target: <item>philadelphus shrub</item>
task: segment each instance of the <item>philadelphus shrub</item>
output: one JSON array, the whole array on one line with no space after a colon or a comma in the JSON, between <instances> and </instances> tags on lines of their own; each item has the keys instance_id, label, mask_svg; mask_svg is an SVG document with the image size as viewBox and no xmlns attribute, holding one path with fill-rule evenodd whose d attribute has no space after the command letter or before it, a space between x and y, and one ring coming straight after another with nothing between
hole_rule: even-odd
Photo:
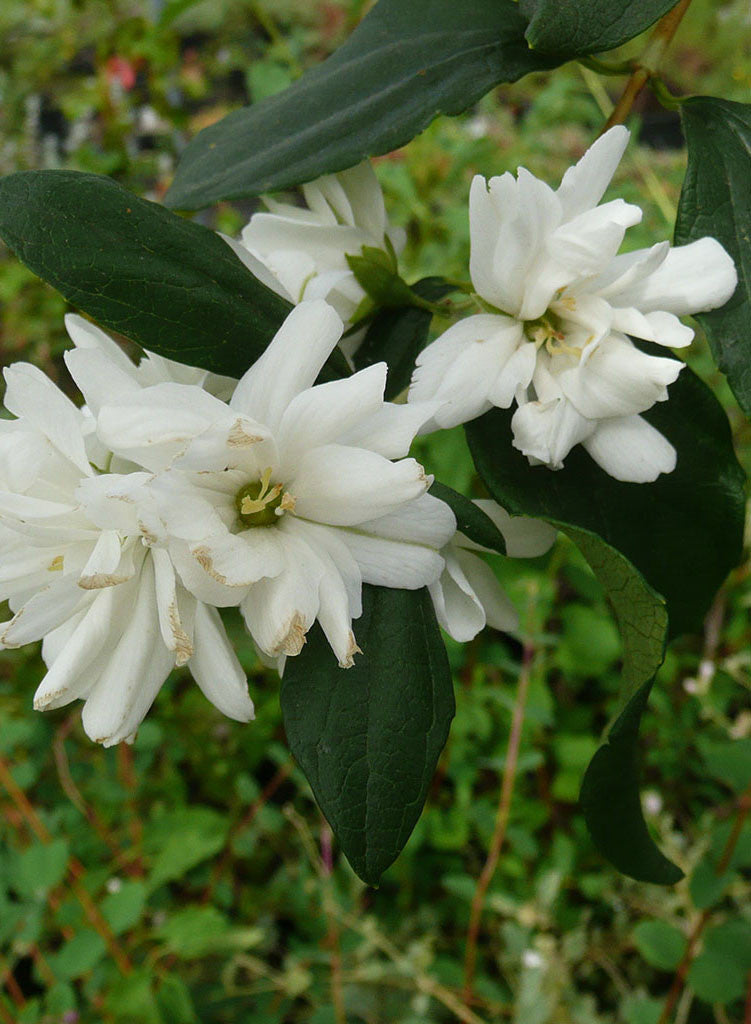
<instances>
[{"instance_id":1,"label":"philadelphus shrub","mask_svg":"<svg viewBox=\"0 0 751 1024\"><path fill-rule=\"evenodd\" d=\"M724 411L708 388L671 350L689 347L695 330L679 318L696 313L744 411L751 412L751 293L734 264L748 265L751 109L702 96L680 101L690 160L673 243L622 252L643 211L618 197L603 201L630 139L625 127L612 127L585 151L555 189L523 168L484 167L469 186L470 259L466 283L435 276L409 283L398 274L406 233L391 224L378 180L364 154L382 154L406 143L440 111L462 111L501 82L628 41L663 13L663 0L626 5L614 20L612 0L593 0L593 14L565 39L569 6L501 0L377 0L342 52L283 92L213 125L189 143L163 207L140 199L107 178L70 171L27 171L0 179L0 237L86 316L138 344L145 353L136 365L100 327L76 314L65 320L74 347L64 357L79 396L71 399L35 367L20 362L6 369L5 418L0 419L0 595L11 607L0 641L8 649L40 640L47 670L33 701L43 711L81 699L87 735L106 745L132 740L173 667L185 666L216 709L241 723L254 718L247 680L219 610L236 606L263 664L277 668L285 736L354 870L373 885L400 852L419 816L456 707L442 630L462 643L489 627L523 641L525 671L532 671L535 605L518 610L503 589L497 569L514 577L513 558L543 558L560 532L579 548L614 607L623 639L625 705L583 779L582 806L595 843L622 871L644 881L672 883L681 873L655 849L641 814L634 762L639 722L670 638L699 628L718 588L741 556L745 489ZM470 498L412 456L415 437L462 426L477 475ZM236 240L173 212L302 185L302 205L269 195Z\"/></svg>"}]
</instances>

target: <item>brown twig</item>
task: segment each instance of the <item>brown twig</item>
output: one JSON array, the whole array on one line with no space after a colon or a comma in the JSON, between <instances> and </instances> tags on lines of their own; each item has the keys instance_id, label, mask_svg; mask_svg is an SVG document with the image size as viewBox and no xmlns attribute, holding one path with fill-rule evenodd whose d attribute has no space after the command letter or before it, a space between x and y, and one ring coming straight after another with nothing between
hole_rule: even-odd
<instances>
[{"instance_id":1,"label":"brown twig","mask_svg":"<svg viewBox=\"0 0 751 1024\"><path fill-rule=\"evenodd\" d=\"M688 972L693 962L699 941L711 916L711 908L706 908L698 918L689 936L686 948L677 969L663 1009L657 1024L668 1024L685 985ZM751 809L751 787L739 798L736 820L726 843L722 854L715 868L715 873L721 877L728 869L747 818Z\"/></svg>"},{"instance_id":2,"label":"brown twig","mask_svg":"<svg viewBox=\"0 0 751 1024\"><path fill-rule=\"evenodd\" d=\"M90 923L104 941L122 974L131 973L132 966L127 955L118 942L109 926L82 882L86 873L83 865L76 857L70 857L68 863L68 874L72 877L68 883ZM42 843L47 844L52 843L52 837L24 792L18 785L4 759L0 756L0 784L3 786L28 826Z\"/></svg>"},{"instance_id":3,"label":"brown twig","mask_svg":"<svg viewBox=\"0 0 751 1024\"><path fill-rule=\"evenodd\" d=\"M26 999L13 973L12 966L5 962L0 970L0 985L5 987L16 1005L20 1008L26 1005Z\"/></svg>"},{"instance_id":4,"label":"brown twig","mask_svg":"<svg viewBox=\"0 0 751 1024\"><path fill-rule=\"evenodd\" d=\"M135 798L138 783L134 769L132 747L126 743L120 743L117 748L117 756L118 772L121 782L127 793L128 824L133 850L133 856L131 866L131 873L142 876L144 872L143 861L143 829L141 819L136 805Z\"/></svg>"},{"instance_id":5,"label":"brown twig","mask_svg":"<svg viewBox=\"0 0 751 1024\"><path fill-rule=\"evenodd\" d=\"M293 762L291 758L283 764L279 768L241 820L231 828L227 844L223 853L214 866L207 886L202 897L203 903L211 901L217 884L222 875L226 870L232 857L231 844L231 839L250 826L265 805L290 775L293 769Z\"/></svg>"},{"instance_id":6,"label":"brown twig","mask_svg":"<svg viewBox=\"0 0 751 1024\"><path fill-rule=\"evenodd\" d=\"M650 79L656 74L665 52L676 32L692 0L680 0L681 1L659 21L642 55L634 69L623 93L604 127L603 132L618 124L622 124L628 116L636 98Z\"/></svg>"},{"instance_id":7,"label":"brown twig","mask_svg":"<svg viewBox=\"0 0 751 1024\"><path fill-rule=\"evenodd\" d=\"M478 881L472 901L467 936L464 970L464 1002L471 1006L473 999L473 992L480 922L487 891L496 869L502 847L505 840L514 788L532 663L534 656L534 647L529 643L525 643L518 682L511 727L498 804L493 835L487 857Z\"/></svg>"}]
</instances>

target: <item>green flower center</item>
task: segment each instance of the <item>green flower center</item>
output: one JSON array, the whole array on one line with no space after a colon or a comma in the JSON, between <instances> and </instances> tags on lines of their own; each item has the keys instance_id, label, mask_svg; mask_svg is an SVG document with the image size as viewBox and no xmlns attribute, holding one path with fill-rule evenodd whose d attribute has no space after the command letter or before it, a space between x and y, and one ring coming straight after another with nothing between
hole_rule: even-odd
<instances>
[{"instance_id":1,"label":"green flower center","mask_svg":"<svg viewBox=\"0 0 751 1024\"><path fill-rule=\"evenodd\" d=\"M279 517L277 510L285 511L292 508L290 496L284 492L283 484L270 484L272 470L270 466L264 472L261 478L245 485L236 495L235 502L241 523L246 527L265 527L275 524Z\"/></svg>"},{"instance_id":2,"label":"green flower center","mask_svg":"<svg viewBox=\"0 0 751 1024\"><path fill-rule=\"evenodd\" d=\"M541 318L524 322L524 332L527 339L536 345L538 349L544 346L549 355L563 354L581 358L581 348L567 344L564 319L549 308Z\"/></svg>"}]
</instances>

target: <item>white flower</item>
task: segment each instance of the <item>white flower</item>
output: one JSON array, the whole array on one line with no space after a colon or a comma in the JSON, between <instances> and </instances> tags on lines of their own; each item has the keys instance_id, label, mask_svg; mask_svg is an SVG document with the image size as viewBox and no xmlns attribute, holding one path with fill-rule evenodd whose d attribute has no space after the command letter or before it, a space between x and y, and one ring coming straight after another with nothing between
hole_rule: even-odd
<instances>
[{"instance_id":1,"label":"white flower","mask_svg":"<svg viewBox=\"0 0 751 1024\"><path fill-rule=\"evenodd\" d=\"M336 310L345 323L349 323L366 294L347 264L347 255L358 255L364 246L400 253L407 239L404 231L389 224L380 185L370 164L366 161L355 167L335 174L326 175L302 187L307 209L266 199L269 212L255 213L242 233L242 245L274 275L286 294L294 303L319 298L326 299ZM362 336L361 332L341 343L350 356Z\"/></svg>"},{"instance_id":2,"label":"white flower","mask_svg":"<svg viewBox=\"0 0 751 1024\"><path fill-rule=\"evenodd\" d=\"M494 572L479 554L494 554L491 550L476 543L458 531L442 552L445 560L445 568L440 579L429 587L439 624L458 642L470 641L486 625L503 632L515 632L519 625L519 617L515 607L503 590ZM556 530L545 522L521 516L511 516L493 500L475 500L474 504L484 512L498 528L505 540L507 557L529 558L541 556L550 548L556 537Z\"/></svg>"},{"instance_id":3,"label":"white flower","mask_svg":"<svg viewBox=\"0 0 751 1024\"><path fill-rule=\"evenodd\" d=\"M194 386L163 384L141 390L115 391L97 414L100 438L121 457L145 466L155 475L148 486L162 522L156 523L146 503L139 505L143 529L168 550L186 587L199 599L218 606L240 604L246 624L260 652L272 660L299 653L312 623L318 619L341 666L350 666L357 649L351 622L361 614L361 583L416 590L435 581L444 567L440 550L456 529L451 509L425 492L432 481L417 462L405 457L416 432L435 407L398 406L383 402L386 368L382 363L342 380L317 385L313 383L341 335L342 321L326 302L319 300L296 306L260 359L245 373L228 405ZM77 378L88 402L87 383Z\"/></svg>"},{"instance_id":4,"label":"white flower","mask_svg":"<svg viewBox=\"0 0 751 1024\"><path fill-rule=\"evenodd\" d=\"M520 406L513 418L514 445L533 461L559 469L572 446L582 443L596 462L617 479L644 482L675 468L675 449L639 415L668 397L668 385L676 379L683 363L642 353L627 335L675 348L689 345L694 334L677 317L724 305L738 281L733 261L717 241L709 237L673 250L667 241L648 249L617 255L627 228L641 221L641 209L619 199L597 206L629 141L627 129L617 126L601 137L565 175L557 193L524 169L489 180L476 176L470 191L471 275L476 292L489 311L458 322L419 355L409 400L441 402L434 423L445 428L477 417L492 407L509 408L516 398Z\"/></svg>"},{"instance_id":5,"label":"white flower","mask_svg":"<svg viewBox=\"0 0 751 1024\"><path fill-rule=\"evenodd\" d=\"M110 463L136 483L148 475L112 457L96 438L91 413L78 409L39 369L19 362L4 370L7 384L5 404L16 420L0 420L0 598L9 600L13 617L0 626L0 644L11 649L43 638L42 654L49 670L35 694L34 705L39 710L56 708L78 698L84 699L83 724L90 738L108 745L132 738L173 666L187 664L205 695L230 717L246 722L254 716L245 678L215 610L200 603L179 584L167 553L145 547L132 506L120 499L100 517L90 499L119 479L97 470ZM71 363L109 362L100 350L67 353ZM137 390L132 364L113 370ZM74 322L73 333L84 331L84 322Z\"/></svg>"}]
</instances>

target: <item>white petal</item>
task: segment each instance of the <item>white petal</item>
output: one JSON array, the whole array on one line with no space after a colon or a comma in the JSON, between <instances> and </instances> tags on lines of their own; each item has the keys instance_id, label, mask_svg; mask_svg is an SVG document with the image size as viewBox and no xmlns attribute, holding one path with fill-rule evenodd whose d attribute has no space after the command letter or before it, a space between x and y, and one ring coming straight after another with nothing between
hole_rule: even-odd
<instances>
[{"instance_id":1,"label":"white petal","mask_svg":"<svg viewBox=\"0 0 751 1024\"><path fill-rule=\"evenodd\" d=\"M397 404L386 402L374 413L351 427L340 439L340 443L357 448L366 448L388 459L397 459L406 456L414 439L421 427L428 422L439 407L437 403L429 402L411 401L407 404Z\"/></svg>"},{"instance_id":2,"label":"white petal","mask_svg":"<svg viewBox=\"0 0 751 1024\"><path fill-rule=\"evenodd\" d=\"M590 455L608 474L620 481L642 483L654 481L660 474L672 472L676 464L676 450L663 435L638 415L599 422L593 435L583 443Z\"/></svg>"},{"instance_id":3,"label":"white petal","mask_svg":"<svg viewBox=\"0 0 751 1024\"><path fill-rule=\"evenodd\" d=\"M536 460L555 469L561 468L565 457L573 447L591 434L594 428L593 422L580 415L567 399L560 398L545 402L528 402L516 410L512 419L513 446L519 450L531 461Z\"/></svg>"},{"instance_id":4,"label":"white petal","mask_svg":"<svg viewBox=\"0 0 751 1024\"><path fill-rule=\"evenodd\" d=\"M194 633L195 652L189 664L193 677L206 697L224 714L235 721L248 722L254 718L254 708L248 692L248 684L244 672L228 639L222 622L216 609L199 602L196 607Z\"/></svg>"},{"instance_id":5,"label":"white petal","mask_svg":"<svg viewBox=\"0 0 751 1024\"><path fill-rule=\"evenodd\" d=\"M677 360L652 356L643 353L624 337L610 334L592 353L588 359L583 358L573 366L558 373L557 378L561 390L581 415L591 419L636 414L647 410L657 402L667 399L667 386L676 380L684 364ZM557 361L554 356L553 367Z\"/></svg>"},{"instance_id":6,"label":"white petal","mask_svg":"<svg viewBox=\"0 0 751 1024\"><path fill-rule=\"evenodd\" d=\"M469 584L484 610L488 625L495 629L506 632L515 632L519 625L518 614L513 604L503 590L497 578L491 569L480 557L465 551L459 550L456 555Z\"/></svg>"},{"instance_id":7,"label":"white petal","mask_svg":"<svg viewBox=\"0 0 751 1024\"><path fill-rule=\"evenodd\" d=\"M681 316L717 308L725 304L734 292L737 284L737 274L733 260L718 241L709 236L686 245L672 248L660 266L649 276L612 296L610 300L616 306L634 306L644 312L665 311Z\"/></svg>"},{"instance_id":8,"label":"white petal","mask_svg":"<svg viewBox=\"0 0 751 1024\"><path fill-rule=\"evenodd\" d=\"M167 551L154 547L151 551L155 578L155 591L160 630L164 644L174 655L175 665L180 666L185 665L194 653L192 633L192 617L195 613L195 599L189 598L183 603L189 607L191 621L183 621L181 614L177 583L172 562Z\"/></svg>"},{"instance_id":9,"label":"white petal","mask_svg":"<svg viewBox=\"0 0 751 1024\"><path fill-rule=\"evenodd\" d=\"M475 637L486 624L486 618L484 610L468 581L454 553L449 549L445 555L446 566L438 581L430 585L429 590L434 606L439 625L458 642L467 642Z\"/></svg>"},{"instance_id":10,"label":"white petal","mask_svg":"<svg viewBox=\"0 0 751 1024\"><path fill-rule=\"evenodd\" d=\"M556 529L544 521L524 516L511 515L493 500L477 499L473 502L492 520L502 534L506 543L506 553L509 558L533 558L541 556L548 551L555 541L557 534ZM462 547L469 547L465 542L460 541Z\"/></svg>"},{"instance_id":11,"label":"white petal","mask_svg":"<svg viewBox=\"0 0 751 1024\"><path fill-rule=\"evenodd\" d=\"M574 219L562 225L553 235L550 241L551 252L555 259L571 272L569 279L573 281L577 277L587 277L595 274L615 256L622 243L627 228L640 222L643 215L640 208L619 199L584 212Z\"/></svg>"},{"instance_id":12,"label":"white petal","mask_svg":"<svg viewBox=\"0 0 751 1024\"><path fill-rule=\"evenodd\" d=\"M19 647L42 638L46 634L57 627L76 611L77 607L86 600L84 593L77 585L74 579L66 578L55 581L29 599L9 623L0 637L0 642L7 647Z\"/></svg>"},{"instance_id":13,"label":"white petal","mask_svg":"<svg viewBox=\"0 0 751 1024\"><path fill-rule=\"evenodd\" d=\"M92 414L97 416L102 406L110 402L114 396L120 397L132 392L138 392L140 387L136 379L135 367L131 366L131 372L126 372L108 358L102 351L88 348L79 348L63 353L66 365L72 377L78 386Z\"/></svg>"},{"instance_id":14,"label":"white petal","mask_svg":"<svg viewBox=\"0 0 751 1024\"><path fill-rule=\"evenodd\" d=\"M49 670L36 692L34 699L34 709L43 711L63 706L73 700L86 696L90 677L87 670L106 645L111 651L116 643L132 606L133 592L129 587L127 593L124 589L108 588L95 596L64 645L52 662Z\"/></svg>"},{"instance_id":15,"label":"white petal","mask_svg":"<svg viewBox=\"0 0 751 1024\"><path fill-rule=\"evenodd\" d=\"M4 374L7 385L4 402L7 409L16 416L40 430L58 450L86 475L92 475L86 453L82 433L82 416L70 400L37 368L29 364L19 362L5 368Z\"/></svg>"},{"instance_id":16,"label":"white petal","mask_svg":"<svg viewBox=\"0 0 751 1024\"><path fill-rule=\"evenodd\" d=\"M613 310L612 328L616 331L653 342L671 348L680 348L690 345L694 337L694 331L682 323L674 314L657 311L644 314L632 307Z\"/></svg>"},{"instance_id":17,"label":"white petal","mask_svg":"<svg viewBox=\"0 0 751 1024\"><path fill-rule=\"evenodd\" d=\"M121 401L116 399L101 409L98 422L98 429L101 440L113 451L155 472L165 469L174 457L185 449L190 440L208 428L233 419L227 406L197 386L172 383L155 385L124 397Z\"/></svg>"},{"instance_id":18,"label":"white petal","mask_svg":"<svg viewBox=\"0 0 751 1024\"><path fill-rule=\"evenodd\" d=\"M438 551L423 545L397 541L362 533L358 530L340 529L339 535L354 557L361 571L363 582L392 588L417 589L435 582L442 572L444 561Z\"/></svg>"},{"instance_id":19,"label":"white petal","mask_svg":"<svg viewBox=\"0 0 751 1024\"><path fill-rule=\"evenodd\" d=\"M292 302L292 297L281 283L264 264L261 260L252 254L247 246L219 231L219 236L232 250L251 273L255 277L268 288L287 300Z\"/></svg>"},{"instance_id":20,"label":"white petal","mask_svg":"<svg viewBox=\"0 0 751 1024\"><path fill-rule=\"evenodd\" d=\"M387 368L385 363L379 363L344 379L318 385L307 389L293 398L283 415L277 436L278 445L284 464L293 468L297 458L303 451L338 441L362 420L371 417L382 408Z\"/></svg>"},{"instance_id":21,"label":"white petal","mask_svg":"<svg viewBox=\"0 0 751 1024\"><path fill-rule=\"evenodd\" d=\"M285 568L276 578L259 582L253 586L241 606L246 624L255 642L269 656L287 655L293 656L299 653L305 642L305 636L315 619L319 609L319 586L324 575L324 567L321 561L306 544L290 534L284 534Z\"/></svg>"},{"instance_id":22,"label":"white petal","mask_svg":"<svg viewBox=\"0 0 751 1024\"><path fill-rule=\"evenodd\" d=\"M523 338L522 326L506 316L478 315L461 320L419 354L409 393L409 402L436 401L442 405L433 418L441 427L450 427L474 418L491 407L489 395ZM507 375L502 380L501 390L505 395ZM523 377L526 373L526 366L521 365L517 368Z\"/></svg>"},{"instance_id":23,"label":"white petal","mask_svg":"<svg viewBox=\"0 0 751 1024\"><path fill-rule=\"evenodd\" d=\"M85 703L82 719L85 731L90 738L107 746L120 742L131 736L141 723L173 665L173 656L163 643L159 629L155 594L153 565L151 559L145 559L138 587L137 596L128 622L101 675Z\"/></svg>"},{"instance_id":24,"label":"white petal","mask_svg":"<svg viewBox=\"0 0 751 1024\"><path fill-rule=\"evenodd\" d=\"M593 143L576 165L567 170L557 193L567 219L571 219L581 213L596 206L600 201L626 149L631 133L624 127L619 125L613 127Z\"/></svg>"},{"instance_id":25,"label":"white petal","mask_svg":"<svg viewBox=\"0 0 751 1024\"><path fill-rule=\"evenodd\" d=\"M119 533L115 530L103 530L99 537L89 558L79 578L78 585L85 590L99 589L123 583L134 575L135 569L131 558L123 558L123 550ZM128 554L132 546L132 542L128 547Z\"/></svg>"},{"instance_id":26,"label":"white petal","mask_svg":"<svg viewBox=\"0 0 751 1024\"><path fill-rule=\"evenodd\" d=\"M372 166L367 160L362 163L339 173L337 177L345 193L351 209L353 222L371 236L374 241L382 240L387 226L386 212L381 188Z\"/></svg>"},{"instance_id":27,"label":"white petal","mask_svg":"<svg viewBox=\"0 0 751 1024\"><path fill-rule=\"evenodd\" d=\"M510 407L519 388L527 388L532 379L537 360L537 347L532 343L521 343L502 368L491 388L488 395L489 400L495 407L506 408Z\"/></svg>"},{"instance_id":28,"label":"white petal","mask_svg":"<svg viewBox=\"0 0 751 1024\"><path fill-rule=\"evenodd\" d=\"M64 321L67 332L77 349L83 351L96 351L102 354L111 365L137 383L137 368L117 343L108 335L96 325L76 314L66 314Z\"/></svg>"},{"instance_id":29,"label":"white petal","mask_svg":"<svg viewBox=\"0 0 751 1024\"><path fill-rule=\"evenodd\" d=\"M388 514L424 493L432 481L427 478L422 467L413 459L405 459L394 463L368 450L338 445L327 445L305 453L300 458L296 472L287 485L296 502L295 513L304 518L334 525L352 525Z\"/></svg>"},{"instance_id":30,"label":"white petal","mask_svg":"<svg viewBox=\"0 0 751 1024\"><path fill-rule=\"evenodd\" d=\"M430 494L425 494L388 515L362 523L357 527L361 532L390 539L416 543L440 550L451 540L456 529L456 520L454 514L447 504Z\"/></svg>"},{"instance_id":31,"label":"white petal","mask_svg":"<svg viewBox=\"0 0 751 1024\"><path fill-rule=\"evenodd\" d=\"M236 535L228 532L206 538L192 545L190 549L194 558L210 577L222 586L239 590L235 604L244 596L243 589L265 577L276 577L283 569L284 562L283 543L275 526L250 528Z\"/></svg>"},{"instance_id":32,"label":"white petal","mask_svg":"<svg viewBox=\"0 0 751 1024\"><path fill-rule=\"evenodd\" d=\"M263 354L241 379L230 403L232 407L276 430L287 407L295 396L313 384L318 374L340 338L343 328L341 320L334 310L322 300L303 302L291 312Z\"/></svg>"}]
</instances>

